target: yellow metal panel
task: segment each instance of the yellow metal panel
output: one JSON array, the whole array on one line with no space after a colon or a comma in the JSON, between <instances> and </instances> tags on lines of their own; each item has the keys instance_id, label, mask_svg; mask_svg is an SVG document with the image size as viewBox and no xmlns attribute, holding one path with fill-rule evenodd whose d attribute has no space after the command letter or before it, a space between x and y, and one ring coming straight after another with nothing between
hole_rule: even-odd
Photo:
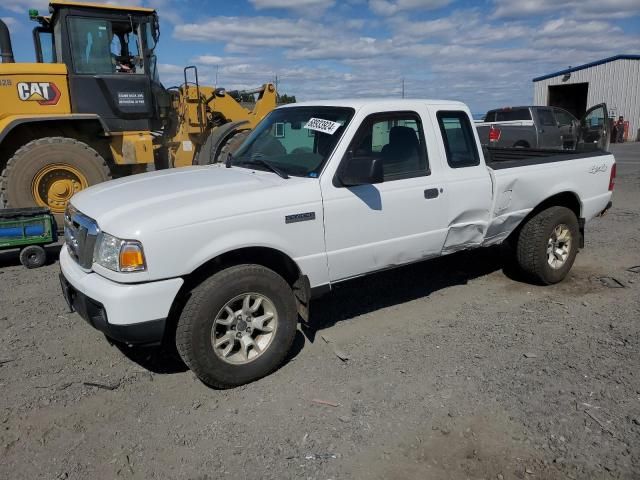
<instances>
[{"instance_id":1,"label":"yellow metal panel","mask_svg":"<svg viewBox=\"0 0 640 480\"><path fill-rule=\"evenodd\" d=\"M0 63L0 76L5 75L28 74L53 75L67 75L67 68L65 64L59 63Z\"/></svg>"},{"instance_id":2,"label":"yellow metal panel","mask_svg":"<svg viewBox=\"0 0 640 480\"><path fill-rule=\"evenodd\" d=\"M172 156L172 163L174 167L178 167L189 166L193 165L193 161L196 147L192 141L188 139L186 139L179 142L177 148L170 150Z\"/></svg>"},{"instance_id":3,"label":"yellow metal panel","mask_svg":"<svg viewBox=\"0 0 640 480\"><path fill-rule=\"evenodd\" d=\"M120 165L143 164L153 163L154 157L153 139L151 134L147 131L131 131L113 135L111 139L110 147L115 163Z\"/></svg>"},{"instance_id":4,"label":"yellow metal panel","mask_svg":"<svg viewBox=\"0 0 640 480\"><path fill-rule=\"evenodd\" d=\"M111 10L120 10L136 12L149 13L155 12L155 9L135 6L123 6L111 4L105 4L85 2L72 1L60 0L50 2L50 5L56 8L68 6L72 6L104 9Z\"/></svg>"},{"instance_id":5,"label":"yellow metal panel","mask_svg":"<svg viewBox=\"0 0 640 480\"><path fill-rule=\"evenodd\" d=\"M71 112L66 73L66 68L61 70L58 64L1 64L0 69L0 119L18 115L51 115L66 114ZM23 69L15 68L14 65L23 67ZM33 67L39 66L39 70Z\"/></svg>"}]
</instances>

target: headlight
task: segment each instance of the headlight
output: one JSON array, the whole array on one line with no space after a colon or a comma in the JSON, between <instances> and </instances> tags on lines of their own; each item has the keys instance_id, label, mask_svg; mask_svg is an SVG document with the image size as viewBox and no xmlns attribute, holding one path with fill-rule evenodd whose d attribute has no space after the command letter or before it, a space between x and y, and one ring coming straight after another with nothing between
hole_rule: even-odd
<instances>
[{"instance_id":1,"label":"headlight","mask_svg":"<svg viewBox=\"0 0 640 480\"><path fill-rule=\"evenodd\" d=\"M140 242L128 240L123 240L109 234L102 232L99 235L95 249L94 258L94 262L108 269L118 272L134 272L146 270L146 265L143 248Z\"/></svg>"}]
</instances>

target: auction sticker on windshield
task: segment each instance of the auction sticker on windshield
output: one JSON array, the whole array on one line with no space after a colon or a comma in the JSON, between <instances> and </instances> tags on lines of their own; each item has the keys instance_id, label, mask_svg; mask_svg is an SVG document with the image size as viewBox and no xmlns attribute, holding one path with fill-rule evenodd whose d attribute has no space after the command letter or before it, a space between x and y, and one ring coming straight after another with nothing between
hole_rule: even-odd
<instances>
[{"instance_id":1,"label":"auction sticker on windshield","mask_svg":"<svg viewBox=\"0 0 640 480\"><path fill-rule=\"evenodd\" d=\"M308 122L304 127L304 128L317 131L324 133L330 134L330 135L334 134L341 125L342 124L333 121L316 118L311 118Z\"/></svg>"}]
</instances>

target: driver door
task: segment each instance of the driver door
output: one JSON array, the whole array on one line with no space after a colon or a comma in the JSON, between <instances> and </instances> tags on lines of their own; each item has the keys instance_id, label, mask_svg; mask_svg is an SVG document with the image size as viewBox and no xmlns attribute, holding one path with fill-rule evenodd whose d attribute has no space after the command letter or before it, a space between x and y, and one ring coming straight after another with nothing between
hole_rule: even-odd
<instances>
[{"instance_id":1,"label":"driver door","mask_svg":"<svg viewBox=\"0 0 640 480\"><path fill-rule=\"evenodd\" d=\"M601 150L607 151L610 143L610 127L607 107L605 103L590 107L580 121L580 129L577 144L577 149L582 151Z\"/></svg>"},{"instance_id":2,"label":"driver door","mask_svg":"<svg viewBox=\"0 0 640 480\"><path fill-rule=\"evenodd\" d=\"M371 157L383 161L384 182L370 185L342 186L337 175L322 176L322 186L325 222L325 239L331 281L343 280L370 272L408 263L440 254L447 232L447 217L446 199L442 194L442 170L430 171L421 116L414 112L390 112L371 115L364 119L341 162L338 172L352 159Z\"/></svg>"}]
</instances>

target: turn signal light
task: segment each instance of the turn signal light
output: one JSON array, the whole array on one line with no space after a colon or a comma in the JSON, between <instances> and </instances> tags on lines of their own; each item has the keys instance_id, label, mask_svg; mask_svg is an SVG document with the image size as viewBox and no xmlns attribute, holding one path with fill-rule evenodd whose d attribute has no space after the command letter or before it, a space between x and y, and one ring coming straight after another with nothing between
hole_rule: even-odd
<instances>
[{"instance_id":1,"label":"turn signal light","mask_svg":"<svg viewBox=\"0 0 640 480\"><path fill-rule=\"evenodd\" d=\"M146 269L144 254L141 245L136 243L127 243L122 246L119 256L120 271L127 272L141 271Z\"/></svg>"},{"instance_id":2,"label":"turn signal light","mask_svg":"<svg viewBox=\"0 0 640 480\"><path fill-rule=\"evenodd\" d=\"M612 166L610 176L609 186L608 190L612 192L613 191L614 191L616 175L617 173L617 167L615 162Z\"/></svg>"},{"instance_id":3,"label":"turn signal light","mask_svg":"<svg viewBox=\"0 0 640 480\"><path fill-rule=\"evenodd\" d=\"M492 126L491 125L489 132L489 141L491 142L495 142L499 141L501 134L501 130Z\"/></svg>"}]
</instances>

